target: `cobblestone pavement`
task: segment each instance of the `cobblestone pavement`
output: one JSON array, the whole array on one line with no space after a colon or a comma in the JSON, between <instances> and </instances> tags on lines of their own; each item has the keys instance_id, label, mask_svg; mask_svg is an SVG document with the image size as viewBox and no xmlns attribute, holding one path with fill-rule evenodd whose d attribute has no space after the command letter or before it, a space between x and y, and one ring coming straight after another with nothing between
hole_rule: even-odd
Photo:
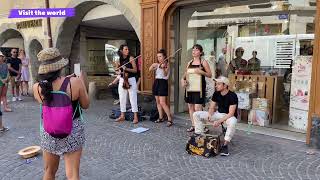
<instances>
[{"instance_id":1,"label":"cobblestone pavement","mask_svg":"<svg viewBox=\"0 0 320 180\"><path fill-rule=\"evenodd\" d=\"M117 124L107 117L112 106L110 102L98 101L85 113L87 140L81 163L81 179L96 180L121 179L125 180L132 179L157 179L161 180L174 179L212 179L216 180L241 179L280 179L320 179L320 152L313 155L306 155L307 148L305 144L297 142L255 134L248 135L244 132L238 131L230 148L230 157L222 157L206 158L188 155L184 150L187 137L185 121L177 120L173 127L168 128L163 124L155 124L147 120L137 125L150 128L148 132L141 134L136 134L128 131L136 126L128 122ZM11 128L9 132L0 135L0 179L6 180L13 179L35 180L41 179L43 172L41 155L27 163L16 154L18 150L30 145L39 144L39 106L29 98L23 102L16 102L12 105L14 112L4 114L4 123ZM61 163L56 179L65 179L64 163Z\"/></svg>"}]
</instances>

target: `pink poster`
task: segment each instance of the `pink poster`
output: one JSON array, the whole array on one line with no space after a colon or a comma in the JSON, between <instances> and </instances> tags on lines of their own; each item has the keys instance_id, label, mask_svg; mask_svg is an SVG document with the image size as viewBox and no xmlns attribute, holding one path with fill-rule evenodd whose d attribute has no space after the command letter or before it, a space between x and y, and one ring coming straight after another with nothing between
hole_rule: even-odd
<instances>
[{"instance_id":1,"label":"pink poster","mask_svg":"<svg viewBox=\"0 0 320 180\"><path fill-rule=\"evenodd\" d=\"M294 108L302 110L308 111L309 107L309 103L310 85L311 81L312 61L312 56L297 56L292 70L291 88L290 107L290 108Z\"/></svg>"}]
</instances>

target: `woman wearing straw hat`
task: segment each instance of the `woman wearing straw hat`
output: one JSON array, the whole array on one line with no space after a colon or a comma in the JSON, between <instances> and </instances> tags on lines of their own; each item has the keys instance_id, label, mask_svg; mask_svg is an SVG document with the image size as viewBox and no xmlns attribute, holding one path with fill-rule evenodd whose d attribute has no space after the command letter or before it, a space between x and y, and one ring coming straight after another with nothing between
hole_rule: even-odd
<instances>
[{"instance_id":1,"label":"woman wearing straw hat","mask_svg":"<svg viewBox=\"0 0 320 180\"><path fill-rule=\"evenodd\" d=\"M63 138L54 137L42 130L40 134L41 144L43 151L44 163L45 171L43 179L54 179L56 172L58 169L60 156L63 155L65 161L66 175L68 179L79 179L79 171L82 148L85 142L84 123L80 120L81 114L80 108L76 108L78 104L84 109L89 108L89 99L87 91L85 78L81 72L80 77L70 77L72 76L65 77L61 75L62 69L67 65L69 61L61 56L59 50L55 48L47 48L38 53L37 57L40 63L38 74L40 82L35 84L33 88L35 99L41 104L51 102L53 94L50 92L64 89L72 101L72 107L74 115L72 125L72 129L71 134Z\"/></svg>"}]
</instances>

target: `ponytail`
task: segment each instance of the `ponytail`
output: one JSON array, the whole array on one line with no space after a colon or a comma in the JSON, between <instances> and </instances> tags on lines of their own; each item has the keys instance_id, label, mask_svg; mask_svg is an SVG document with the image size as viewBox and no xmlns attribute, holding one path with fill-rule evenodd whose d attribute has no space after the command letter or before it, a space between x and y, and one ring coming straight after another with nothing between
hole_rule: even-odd
<instances>
[{"instance_id":1,"label":"ponytail","mask_svg":"<svg viewBox=\"0 0 320 180\"><path fill-rule=\"evenodd\" d=\"M44 101L48 102L47 103L51 102L53 97L52 96L51 91L53 91L53 89L52 82L56 80L60 75L61 74L61 70L57 71L45 74L39 74L39 81L40 79L39 85L41 88L41 95L44 96Z\"/></svg>"}]
</instances>

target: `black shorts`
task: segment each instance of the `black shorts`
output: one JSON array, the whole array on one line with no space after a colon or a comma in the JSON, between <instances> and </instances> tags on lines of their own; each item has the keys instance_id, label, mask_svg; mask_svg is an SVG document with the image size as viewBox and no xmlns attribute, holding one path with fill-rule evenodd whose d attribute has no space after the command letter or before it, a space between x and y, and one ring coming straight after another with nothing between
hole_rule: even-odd
<instances>
[{"instance_id":1,"label":"black shorts","mask_svg":"<svg viewBox=\"0 0 320 180\"><path fill-rule=\"evenodd\" d=\"M188 95L185 94L185 98L184 98L186 103L191 104L202 104L202 106L205 102L205 97L204 99L205 94L204 93L201 97L200 92L189 92L187 93Z\"/></svg>"},{"instance_id":2,"label":"black shorts","mask_svg":"<svg viewBox=\"0 0 320 180\"><path fill-rule=\"evenodd\" d=\"M154 96L168 96L168 81L164 79L156 79L154 82L152 90Z\"/></svg>"}]
</instances>

